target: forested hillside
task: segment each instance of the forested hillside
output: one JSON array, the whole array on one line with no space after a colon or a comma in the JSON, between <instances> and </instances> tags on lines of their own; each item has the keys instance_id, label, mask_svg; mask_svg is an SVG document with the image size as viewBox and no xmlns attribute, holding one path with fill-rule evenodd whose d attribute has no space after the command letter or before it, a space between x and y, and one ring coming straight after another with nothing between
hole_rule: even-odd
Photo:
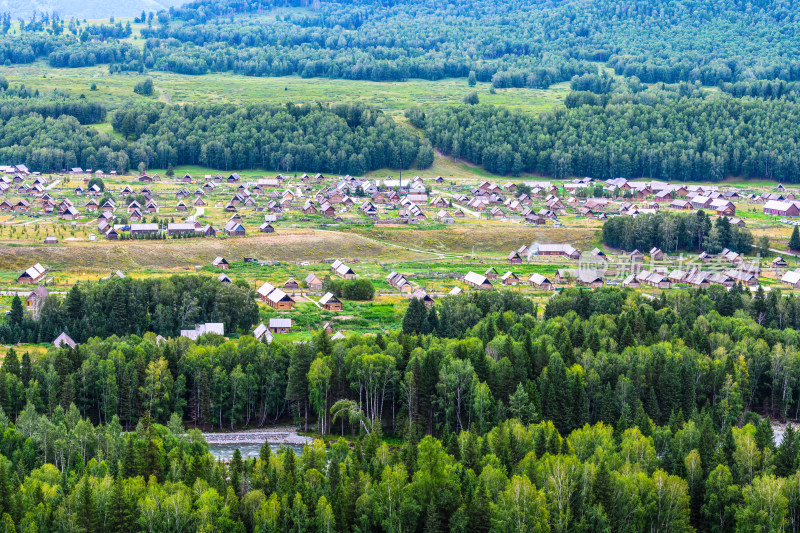
<instances>
[{"instance_id":1,"label":"forested hillside","mask_svg":"<svg viewBox=\"0 0 800 533\"><path fill-rule=\"evenodd\" d=\"M546 2L530 0L524 2L468 0L443 3L432 0L381 2L358 0L312 4L311 12L287 12L265 25L242 19L245 14L256 15L269 10L273 2L242 2L232 11L212 1L195 2L175 11L175 21L142 34L147 37L177 40L171 42L149 41L154 67L200 74L209 70L230 70L249 75L279 75L294 73L303 75L380 80L400 80L410 77L426 78L465 77L474 70L478 80L491 81L498 87L518 86L541 87L571 78L573 74L597 71L588 61L606 62L620 74L637 77L644 82L700 81L708 85L751 78L795 80L800 76L798 14L789 1L724 0L712 2L648 0L628 1L617 0Z\"/></svg>"},{"instance_id":2,"label":"forested hillside","mask_svg":"<svg viewBox=\"0 0 800 533\"><path fill-rule=\"evenodd\" d=\"M17 26L7 14L0 19L0 61L8 65L45 60L50 67L72 69L106 64L110 75L159 71L177 74L233 73L248 76L296 76L393 82L452 78L491 83L491 90L546 87L569 80L572 91L565 99L567 109L536 116L531 113L481 106L446 109L431 103L422 111L410 110L411 123L424 129L431 143L444 154L469 161L497 174L535 173L559 177L573 176L716 180L729 176L799 182L797 84L800 79L799 13L788 0L673 0L528 2L457 0L453 2L349 0L339 2L251 0L231 2L201 0L176 9L142 12L133 22L110 21L94 24L42 14ZM338 107L261 107L251 111L202 105L202 112L155 104L122 108L113 123L128 143L81 127L52 113L28 114L4 124L0 157L45 171L76 166L122 171L140 166L199 165L225 170L258 168L358 174L380 168L428 167L434 160L431 146L373 111L351 113L364 124L343 116ZM150 126L132 124L133 114L149 116ZM157 88L144 94L172 100ZM82 95L90 100L103 100L102 95ZM470 104L482 98L470 95Z\"/></svg>"},{"instance_id":3,"label":"forested hillside","mask_svg":"<svg viewBox=\"0 0 800 533\"><path fill-rule=\"evenodd\" d=\"M797 435L789 429L776 447L770 422L753 413L795 418L800 407L797 352L800 299L715 287L706 291L683 291L646 301L629 289L566 290L551 299L540 321L531 302L511 292L481 293L445 298L430 312L419 302L408 309L403 332L332 342L323 331L312 343L262 344L247 336L234 343L212 335L194 342L181 338L158 343L153 334L92 339L74 349L52 349L38 358L10 351L0 371L0 515L7 530L141 531L189 531L213 529L231 531L619 531L773 531L797 529L800 512ZM265 425L287 416L333 438L343 432L356 443L313 444L297 459L291 450L276 455L264 447L259 458L243 462L239 455L228 465L211 462L202 439L183 425L220 429ZM380 441L387 433L403 440L399 449Z\"/></svg>"},{"instance_id":4,"label":"forested hillside","mask_svg":"<svg viewBox=\"0 0 800 533\"><path fill-rule=\"evenodd\" d=\"M572 0L563 2L463 0L445 3L432 0L380 2L373 0L325 2L259 0L223 3L208 0L161 12L141 34L149 40L143 54L130 44L111 55L93 49L93 56L60 63L64 66L79 66L89 61L113 63L131 69L130 58L145 67L191 74L231 71L245 75L268 76L292 74L381 81L420 78L466 77L473 70L480 81L492 81L496 87L545 87L578 74L597 72L597 62L604 62L621 75L638 77L643 82L699 81L708 85L752 79L797 80L800 76L798 14L788 0L724 0L712 2L649 0L601 0L594 2ZM31 62L34 58L69 49L68 42L48 36L46 46L23 41L17 36L7 36L4 48L12 51L11 62ZM284 6L305 8L283 10ZM139 9L158 11L157 7Z\"/></svg>"}]
</instances>

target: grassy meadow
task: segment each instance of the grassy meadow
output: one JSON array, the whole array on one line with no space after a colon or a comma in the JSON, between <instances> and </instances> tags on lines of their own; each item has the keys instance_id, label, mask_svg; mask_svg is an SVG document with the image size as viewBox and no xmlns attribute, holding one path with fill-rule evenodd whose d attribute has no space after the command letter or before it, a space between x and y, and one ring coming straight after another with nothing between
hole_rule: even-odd
<instances>
[{"instance_id":1,"label":"grassy meadow","mask_svg":"<svg viewBox=\"0 0 800 533\"><path fill-rule=\"evenodd\" d=\"M58 89L74 96L85 95L86 99L102 101L111 109L130 101L140 101L156 99L172 104L193 103L234 103L238 104L269 103L273 104L323 102L360 102L372 105L395 117L401 117L407 107L459 103L468 92L477 91L481 102L531 112L542 112L561 105L569 90L568 83L559 84L547 89L531 89L521 88L497 89L491 95L489 83L479 83L474 87L469 86L466 79L448 79L436 81L413 79L400 83L318 78L304 78L297 76L275 77L252 77L229 74L209 74L194 76L155 71L146 74L153 78L156 94L152 97L139 96L133 92L134 85L142 79L141 75L129 72L110 74L107 66L72 68L53 68L42 60L26 65L0 66L0 76L4 76L11 84L20 84L46 91ZM91 90L92 83L96 85L96 91Z\"/></svg>"}]
</instances>

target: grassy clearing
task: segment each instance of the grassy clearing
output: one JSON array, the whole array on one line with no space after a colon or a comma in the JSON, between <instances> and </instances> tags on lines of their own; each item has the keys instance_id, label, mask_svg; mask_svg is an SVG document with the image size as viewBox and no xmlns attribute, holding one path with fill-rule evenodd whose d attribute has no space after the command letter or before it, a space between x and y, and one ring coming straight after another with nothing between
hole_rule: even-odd
<instances>
[{"instance_id":1,"label":"grassy clearing","mask_svg":"<svg viewBox=\"0 0 800 533\"><path fill-rule=\"evenodd\" d=\"M277 77L252 77L229 74L209 74L194 76L154 71L146 74L153 78L159 100L170 103L250 103L361 102L374 105L395 117L400 117L406 108L416 105L428 106L461 102L465 94L473 90L477 91L482 102L532 112L542 112L561 105L569 89L568 84L557 84L548 89L498 89L490 95L490 83L480 83L475 87L469 87L466 79L450 79L435 81L412 79L405 82L379 82L317 78L306 79L297 76ZM11 84L23 84L43 90L59 89L75 96L84 95L91 100L99 100L114 108L128 101L143 101L151 99L133 93L133 86L143 77L135 73L109 74L107 66L60 69L50 67L45 61L37 61L30 65L0 66L0 75L5 76ZM92 83L97 85L97 91L90 91Z\"/></svg>"},{"instance_id":2,"label":"grassy clearing","mask_svg":"<svg viewBox=\"0 0 800 533\"><path fill-rule=\"evenodd\" d=\"M50 346L49 344L25 344L12 347L17 353L17 357L21 358L22 354L29 353L34 360L45 353ZM5 356L11 347L0 345L0 362Z\"/></svg>"}]
</instances>

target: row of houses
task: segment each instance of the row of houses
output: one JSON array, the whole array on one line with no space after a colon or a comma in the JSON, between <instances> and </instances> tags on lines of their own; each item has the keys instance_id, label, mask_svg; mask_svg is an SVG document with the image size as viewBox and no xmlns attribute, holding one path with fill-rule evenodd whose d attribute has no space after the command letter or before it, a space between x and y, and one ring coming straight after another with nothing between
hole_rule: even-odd
<instances>
[{"instance_id":1,"label":"row of houses","mask_svg":"<svg viewBox=\"0 0 800 533\"><path fill-rule=\"evenodd\" d=\"M776 200L768 200L763 207L763 213L768 215L788 217L795 217L800 216L800 202L796 201Z\"/></svg>"},{"instance_id":2,"label":"row of houses","mask_svg":"<svg viewBox=\"0 0 800 533\"><path fill-rule=\"evenodd\" d=\"M342 262L343 261L336 259L331 265L331 271L336 275L341 278L346 279L354 279L356 276L355 272L347 265Z\"/></svg>"},{"instance_id":3,"label":"row of houses","mask_svg":"<svg viewBox=\"0 0 800 533\"><path fill-rule=\"evenodd\" d=\"M275 287L267 281L262 286L257 289L257 295L260 300L274 309L281 311L287 311L292 309L295 303L294 299L282 290Z\"/></svg>"}]
</instances>

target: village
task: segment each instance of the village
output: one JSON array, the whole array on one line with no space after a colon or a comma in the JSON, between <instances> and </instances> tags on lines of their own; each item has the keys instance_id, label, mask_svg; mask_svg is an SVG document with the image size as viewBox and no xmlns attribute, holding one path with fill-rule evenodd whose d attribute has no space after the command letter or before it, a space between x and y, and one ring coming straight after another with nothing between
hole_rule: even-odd
<instances>
[{"instance_id":1,"label":"village","mask_svg":"<svg viewBox=\"0 0 800 533\"><path fill-rule=\"evenodd\" d=\"M237 174L161 176L157 173L120 176L75 168L57 175L42 176L22 166L0 167L0 240L34 248L102 246L109 241L124 249L127 241L187 241L184 245L197 248L199 258L205 253L200 240L247 243L252 238L268 240L301 229L332 232L350 228L384 227L399 231L494 228L513 243L515 233L550 228L540 239L519 240L508 250L455 250L424 261L417 258L373 261L356 257L295 257L293 262L249 255L208 255L191 269L198 274L215 276L220 283L246 282L255 291L264 319L253 332L268 342L276 335L305 334L323 327L335 335L363 326L356 317L377 307L385 320L378 327L396 327L409 299L418 298L430 307L435 299L470 291L511 289L543 302L562 287L622 286L642 291L741 286L751 289L800 289L800 274L795 257L782 240L774 240L770 258L723 249L720 253L671 253L656 247L646 250L611 249L594 238L584 250L565 233L574 227L595 236L609 218L669 212L703 212L711 218L726 218L731 225L771 234L793 228L792 217L800 216L800 201L782 185L734 186L647 181L574 179L561 181L483 182L418 176L407 180L279 174L272 178ZM64 294L75 277L63 270L81 271L86 280L142 275L134 269L116 268L85 274L90 265L73 265L67 269L50 265L42 258L2 277L0 308L8 310L13 293L25 298L25 309L35 316L48 295ZM349 302L325 289L330 279L369 279L377 292L370 302ZM181 334L193 339L206 332L224 333L220 324L200 324Z\"/></svg>"}]
</instances>

